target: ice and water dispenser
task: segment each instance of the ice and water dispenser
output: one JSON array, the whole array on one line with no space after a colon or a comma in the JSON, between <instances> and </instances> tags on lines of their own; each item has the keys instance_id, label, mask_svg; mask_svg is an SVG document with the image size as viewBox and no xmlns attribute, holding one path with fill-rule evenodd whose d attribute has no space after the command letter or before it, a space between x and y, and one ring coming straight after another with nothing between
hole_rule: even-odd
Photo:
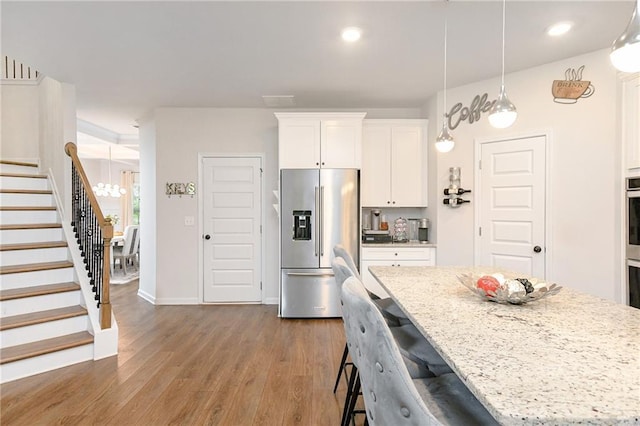
<instances>
[{"instance_id":1,"label":"ice and water dispenser","mask_svg":"<svg viewBox=\"0 0 640 426\"><path fill-rule=\"evenodd\" d=\"M293 236L293 240L311 240L311 211L307 210L294 210L293 213L294 221Z\"/></svg>"}]
</instances>

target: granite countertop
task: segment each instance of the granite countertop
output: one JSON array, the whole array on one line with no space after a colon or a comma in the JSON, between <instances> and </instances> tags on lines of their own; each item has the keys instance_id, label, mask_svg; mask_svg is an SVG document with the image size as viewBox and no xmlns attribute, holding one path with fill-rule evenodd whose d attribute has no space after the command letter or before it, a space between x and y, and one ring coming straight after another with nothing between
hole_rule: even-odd
<instances>
[{"instance_id":1,"label":"granite countertop","mask_svg":"<svg viewBox=\"0 0 640 426\"><path fill-rule=\"evenodd\" d=\"M640 424L640 310L595 297L564 287L557 295L523 305L505 305L483 300L459 283L456 276L462 273L484 274L496 272L486 267L409 267L399 268L373 266L370 271L501 425L554 425L577 424L619 425Z\"/></svg>"},{"instance_id":2,"label":"granite countertop","mask_svg":"<svg viewBox=\"0 0 640 426\"><path fill-rule=\"evenodd\" d=\"M367 243L363 242L361 247L379 247L400 248L404 247L411 248L432 248L437 247L435 243L429 243L423 244L418 242L396 243Z\"/></svg>"}]
</instances>

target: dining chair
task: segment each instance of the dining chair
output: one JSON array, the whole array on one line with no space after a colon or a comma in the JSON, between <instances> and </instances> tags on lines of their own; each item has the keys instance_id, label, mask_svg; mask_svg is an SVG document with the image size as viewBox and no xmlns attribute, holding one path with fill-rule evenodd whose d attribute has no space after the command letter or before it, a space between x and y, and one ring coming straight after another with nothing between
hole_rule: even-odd
<instances>
[{"instance_id":1,"label":"dining chair","mask_svg":"<svg viewBox=\"0 0 640 426\"><path fill-rule=\"evenodd\" d=\"M369 296L379 308L382 311L383 315L391 325L398 325L409 324L411 323L399 306L389 297L382 298L370 289L365 286L365 287ZM339 244L333 247L334 256L343 258L353 273L359 280L363 281L359 272L359 270L349 252L341 245Z\"/></svg>"},{"instance_id":2,"label":"dining chair","mask_svg":"<svg viewBox=\"0 0 640 426\"><path fill-rule=\"evenodd\" d=\"M453 372L437 377L412 379L407 370L400 352L389 327L381 313L369 297L363 284L354 277L349 277L343 284L341 291L341 300L346 333L351 355L358 368L359 380L365 404L367 423L371 425L392 425L396 426L409 425L498 425L496 421Z\"/></svg>"},{"instance_id":3,"label":"dining chair","mask_svg":"<svg viewBox=\"0 0 640 426\"><path fill-rule=\"evenodd\" d=\"M133 265L137 267L138 262L137 258L140 240L139 229L139 225L130 225L125 227L123 235L124 239L124 242L122 246L116 246L112 247L113 270L115 268L117 260L126 275L127 272L127 265L130 260Z\"/></svg>"}]
</instances>

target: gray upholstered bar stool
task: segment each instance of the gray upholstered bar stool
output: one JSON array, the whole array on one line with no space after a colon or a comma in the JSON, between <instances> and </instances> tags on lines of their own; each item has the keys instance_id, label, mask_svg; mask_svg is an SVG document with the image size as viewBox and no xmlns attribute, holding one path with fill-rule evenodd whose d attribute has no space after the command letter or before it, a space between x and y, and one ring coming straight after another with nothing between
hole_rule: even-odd
<instances>
[{"instance_id":1,"label":"gray upholstered bar stool","mask_svg":"<svg viewBox=\"0 0 640 426\"><path fill-rule=\"evenodd\" d=\"M412 380L406 368L390 329L380 312L370 299L362 283L352 276L343 283L342 290L343 317L351 355L359 370L359 381L364 399L368 423L372 425L392 425L396 426L409 425L498 425L496 421L453 372L437 377Z\"/></svg>"},{"instance_id":2,"label":"gray upholstered bar stool","mask_svg":"<svg viewBox=\"0 0 640 426\"><path fill-rule=\"evenodd\" d=\"M435 376L453 372L447 364L433 347L410 321L398 305L391 298L379 299L371 291L364 286L371 300L381 312L390 327L402 354L407 359L414 363L406 363L412 377L424 377L424 366L428 369L431 375ZM362 282L352 258L342 245L335 245L334 250L335 259L342 258L347 267L350 274ZM334 389L335 393L343 369L343 365L346 361L347 349L346 346ZM340 286L338 274L342 280L346 279L348 272L336 272L334 267L334 274L336 274L336 280ZM384 306L393 306L393 311L384 308L380 302L391 301ZM393 313L398 310L402 315L402 319ZM390 321L390 317L396 319Z\"/></svg>"},{"instance_id":3,"label":"gray upholstered bar stool","mask_svg":"<svg viewBox=\"0 0 640 426\"><path fill-rule=\"evenodd\" d=\"M399 306L389 297L383 298L368 289L366 290L369 296L378 307L389 324L398 326L399 325L410 324L411 322L406 316ZM362 281L358 268L349 252L341 245L337 245L333 248L334 256L343 258L355 277Z\"/></svg>"}]
</instances>

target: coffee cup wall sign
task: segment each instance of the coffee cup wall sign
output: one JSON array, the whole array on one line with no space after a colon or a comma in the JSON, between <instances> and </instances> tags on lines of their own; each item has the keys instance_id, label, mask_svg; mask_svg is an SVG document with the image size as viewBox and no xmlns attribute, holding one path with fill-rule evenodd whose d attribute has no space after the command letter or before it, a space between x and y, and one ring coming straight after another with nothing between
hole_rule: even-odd
<instances>
[{"instance_id":1,"label":"coffee cup wall sign","mask_svg":"<svg viewBox=\"0 0 640 426\"><path fill-rule=\"evenodd\" d=\"M590 81L582 80L582 74L585 67L584 65L577 69L569 68L565 71L565 80L554 80L552 86L552 94L554 98L554 102L562 104L575 104L579 98L586 98L591 96L595 92L595 88Z\"/></svg>"}]
</instances>

